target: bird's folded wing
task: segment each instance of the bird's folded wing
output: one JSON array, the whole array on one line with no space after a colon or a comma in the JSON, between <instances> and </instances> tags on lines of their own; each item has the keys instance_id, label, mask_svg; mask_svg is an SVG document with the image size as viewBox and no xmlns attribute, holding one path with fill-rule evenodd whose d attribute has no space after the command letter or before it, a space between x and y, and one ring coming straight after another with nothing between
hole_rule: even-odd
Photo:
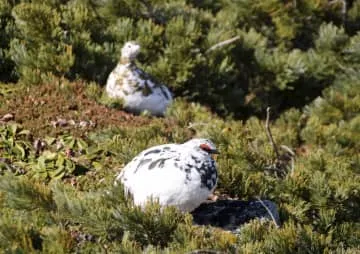
<instances>
[{"instance_id":1,"label":"bird's folded wing","mask_svg":"<svg viewBox=\"0 0 360 254\"><path fill-rule=\"evenodd\" d=\"M176 148L177 145L171 144L165 145L157 146L150 148L142 152L131 161L124 167L122 171L117 178L117 180L123 179L124 181L127 177L131 177L133 175L138 174L144 171L153 170L158 170L164 168L166 164L172 161L176 161L180 159L180 152Z\"/></svg>"}]
</instances>

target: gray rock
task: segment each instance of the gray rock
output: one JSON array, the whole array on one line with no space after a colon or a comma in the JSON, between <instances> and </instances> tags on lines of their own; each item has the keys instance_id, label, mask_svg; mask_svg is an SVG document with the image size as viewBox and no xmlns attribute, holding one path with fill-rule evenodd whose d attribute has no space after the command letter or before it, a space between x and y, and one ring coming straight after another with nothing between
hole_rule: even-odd
<instances>
[{"instance_id":1,"label":"gray rock","mask_svg":"<svg viewBox=\"0 0 360 254\"><path fill-rule=\"evenodd\" d=\"M280 221L278 212L275 204L268 200L249 201L231 200L219 200L214 202L202 204L192 212L194 223L200 225L208 225L221 228L227 230L238 233L241 226L253 219L266 219L274 221L278 227L280 225Z\"/></svg>"}]
</instances>

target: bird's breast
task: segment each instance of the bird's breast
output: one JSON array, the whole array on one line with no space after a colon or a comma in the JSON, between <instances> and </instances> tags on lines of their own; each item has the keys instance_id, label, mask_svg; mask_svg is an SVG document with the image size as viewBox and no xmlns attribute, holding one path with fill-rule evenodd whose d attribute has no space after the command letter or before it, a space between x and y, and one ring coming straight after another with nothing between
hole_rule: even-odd
<instances>
[{"instance_id":1,"label":"bird's breast","mask_svg":"<svg viewBox=\"0 0 360 254\"><path fill-rule=\"evenodd\" d=\"M181 168L185 173L187 175L186 179L193 178L191 175L195 174L195 175L199 176L200 183L199 183L201 188L206 188L210 190L214 189L217 183L217 171L215 162L211 157L207 155L207 156L193 154L189 157L188 155L187 160L186 160L182 162Z\"/></svg>"}]
</instances>

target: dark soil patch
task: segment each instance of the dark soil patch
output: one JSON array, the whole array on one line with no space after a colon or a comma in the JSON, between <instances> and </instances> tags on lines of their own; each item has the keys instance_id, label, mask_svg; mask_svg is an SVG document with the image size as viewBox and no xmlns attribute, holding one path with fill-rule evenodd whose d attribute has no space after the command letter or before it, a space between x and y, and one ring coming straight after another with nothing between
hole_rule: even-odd
<instances>
[{"instance_id":1,"label":"dark soil patch","mask_svg":"<svg viewBox=\"0 0 360 254\"><path fill-rule=\"evenodd\" d=\"M34 136L38 137L51 136L55 136L67 133L76 136L85 137L88 132L113 126L124 126L135 127L144 125L150 123L152 118L132 115L121 110L110 108L100 104L86 96L86 83L81 81L71 83L65 80L63 81L55 82L39 86L21 87L16 92L2 98L3 102L0 108L0 117L8 113L14 114L16 122L21 124L26 129L30 130Z\"/></svg>"}]
</instances>

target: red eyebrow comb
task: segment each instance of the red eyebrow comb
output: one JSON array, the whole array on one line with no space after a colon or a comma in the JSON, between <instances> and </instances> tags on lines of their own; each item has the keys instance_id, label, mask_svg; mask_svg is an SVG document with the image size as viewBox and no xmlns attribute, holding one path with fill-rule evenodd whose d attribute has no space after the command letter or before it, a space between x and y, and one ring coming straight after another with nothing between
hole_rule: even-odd
<instances>
[{"instance_id":1,"label":"red eyebrow comb","mask_svg":"<svg viewBox=\"0 0 360 254\"><path fill-rule=\"evenodd\" d=\"M210 151L211 149L209 145L205 144L201 144L200 147L202 149L206 151Z\"/></svg>"}]
</instances>

